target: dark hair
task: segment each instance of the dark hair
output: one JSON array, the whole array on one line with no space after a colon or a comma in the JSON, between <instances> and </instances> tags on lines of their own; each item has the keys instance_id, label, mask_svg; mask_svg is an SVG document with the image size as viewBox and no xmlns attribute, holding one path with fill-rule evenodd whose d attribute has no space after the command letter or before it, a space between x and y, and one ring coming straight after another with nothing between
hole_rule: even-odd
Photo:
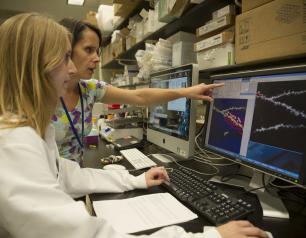
<instances>
[{"instance_id":1,"label":"dark hair","mask_svg":"<svg viewBox=\"0 0 306 238\"><path fill-rule=\"evenodd\" d=\"M95 26L87 22L80 21L72 18L63 18L59 23L68 29L72 34L72 48L74 48L74 47L78 41L82 39L82 32L87 29L89 29L95 32L97 35L99 39L99 48L101 48L102 42L102 35L99 29Z\"/></svg>"}]
</instances>

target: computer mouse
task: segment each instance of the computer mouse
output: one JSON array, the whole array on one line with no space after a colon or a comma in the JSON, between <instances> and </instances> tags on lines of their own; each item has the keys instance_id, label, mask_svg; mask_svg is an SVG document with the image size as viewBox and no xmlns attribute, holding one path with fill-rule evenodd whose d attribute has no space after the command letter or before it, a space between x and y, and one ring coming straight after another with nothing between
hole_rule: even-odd
<instances>
[{"instance_id":1,"label":"computer mouse","mask_svg":"<svg viewBox=\"0 0 306 238\"><path fill-rule=\"evenodd\" d=\"M105 170L126 170L126 169L123 165L113 164L110 164L106 165L102 168Z\"/></svg>"}]
</instances>

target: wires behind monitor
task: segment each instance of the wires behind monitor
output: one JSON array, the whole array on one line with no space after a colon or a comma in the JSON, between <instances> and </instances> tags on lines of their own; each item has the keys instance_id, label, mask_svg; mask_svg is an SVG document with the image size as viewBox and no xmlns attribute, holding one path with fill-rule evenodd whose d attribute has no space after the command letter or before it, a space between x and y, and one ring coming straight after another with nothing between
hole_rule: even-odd
<instances>
[{"instance_id":1,"label":"wires behind monitor","mask_svg":"<svg viewBox=\"0 0 306 238\"><path fill-rule=\"evenodd\" d=\"M195 170L185 166L177 162L175 158L172 156L168 154L158 154L164 156L168 158L177 165L177 166L182 167L193 172L197 173L202 175L211 176L215 175L219 173L219 169L215 166L208 163L205 164L207 164L216 171L212 172L213 173L206 173ZM205 163L204 161L203 163Z\"/></svg>"},{"instance_id":2,"label":"wires behind monitor","mask_svg":"<svg viewBox=\"0 0 306 238\"><path fill-rule=\"evenodd\" d=\"M195 160L201 163L206 163L210 165L217 166L229 166L238 164L236 163L220 163L222 162L216 163L212 161L219 160L225 160L226 158L222 156L218 155L204 149L200 146L198 141L200 136L203 134L205 126L205 124L204 123L200 131L195 137L195 143L197 150L194 156ZM215 156L210 156L213 155Z\"/></svg>"}]
</instances>

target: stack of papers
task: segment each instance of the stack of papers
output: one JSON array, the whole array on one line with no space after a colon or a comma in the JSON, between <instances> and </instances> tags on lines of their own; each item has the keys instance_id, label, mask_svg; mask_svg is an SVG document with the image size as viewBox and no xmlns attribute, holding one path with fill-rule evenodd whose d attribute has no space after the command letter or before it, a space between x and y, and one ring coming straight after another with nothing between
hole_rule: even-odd
<instances>
[{"instance_id":1,"label":"stack of papers","mask_svg":"<svg viewBox=\"0 0 306 238\"><path fill-rule=\"evenodd\" d=\"M189 221L197 218L197 215L183 205L169 193L158 193L156 194L140 196L127 199L116 200L94 201L93 206L97 216L106 220L118 231L124 233L133 233L146 230L170 225Z\"/></svg>"}]
</instances>

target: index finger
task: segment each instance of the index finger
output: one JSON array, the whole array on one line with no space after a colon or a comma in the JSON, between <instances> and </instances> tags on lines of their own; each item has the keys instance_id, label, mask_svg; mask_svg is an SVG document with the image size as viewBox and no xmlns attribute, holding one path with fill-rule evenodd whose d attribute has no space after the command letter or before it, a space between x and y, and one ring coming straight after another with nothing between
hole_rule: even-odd
<instances>
[{"instance_id":1,"label":"index finger","mask_svg":"<svg viewBox=\"0 0 306 238\"><path fill-rule=\"evenodd\" d=\"M168 181L170 181L170 179L167 172L165 167L158 167L160 170L161 174L159 175L161 175Z\"/></svg>"},{"instance_id":2,"label":"index finger","mask_svg":"<svg viewBox=\"0 0 306 238\"><path fill-rule=\"evenodd\" d=\"M212 89L224 86L224 83L216 83L207 85L206 84L207 88L208 89Z\"/></svg>"}]
</instances>

